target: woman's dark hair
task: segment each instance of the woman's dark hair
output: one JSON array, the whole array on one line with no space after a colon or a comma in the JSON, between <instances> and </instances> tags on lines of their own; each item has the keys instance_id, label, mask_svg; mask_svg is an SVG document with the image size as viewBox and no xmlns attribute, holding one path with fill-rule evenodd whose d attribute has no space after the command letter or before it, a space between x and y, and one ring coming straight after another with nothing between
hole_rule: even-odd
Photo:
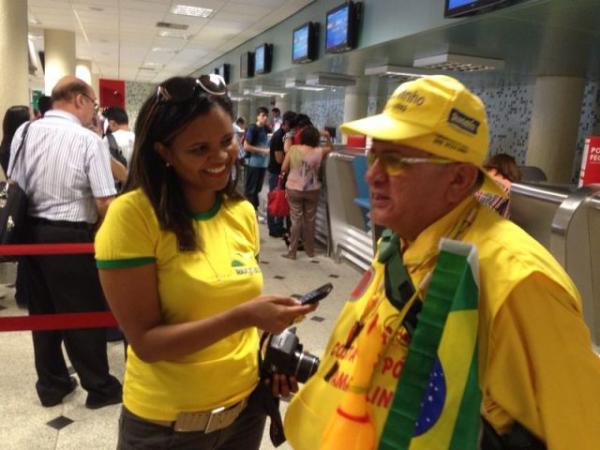
<instances>
[{"instance_id":1,"label":"woman's dark hair","mask_svg":"<svg viewBox=\"0 0 600 450\"><path fill-rule=\"evenodd\" d=\"M318 147L320 142L320 134L318 129L311 125L309 125L302 129L300 136L300 145L306 145L312 147Z\"/></svg>"},{"instance_id":2,"label":"woman's dark hair","mask_svg":"<svg viewBox=\"0 0 600 450\"><path fill-rule=\"evenodd\" d=\"M520 181L521 177L521 173L513 156L503 153L498 154L494 155L483 165L486 170L494 169L502 176L512 182Z\"/></svg>"},{"instance_id":3,"label":"woman's dark hair","mask_svg":"<svg viewBox=\"0 0 600 450\"><path fill-rule=\"evenodd\" d=\"M125 191L141 188L149 199L156 214L161 228L175 233L179 249L186 251L199 249L199 244L194 225L194 219L186 204L184 194L177 176L172 167L168 167L155 148L155 143L161 143L168 147L179 133L191 122L200 116L207 115L212 108L220 107L233 119L233 113L231 101L227 95L213 95L205 92L195 83L195 79L187 77L175 77L164 81L161 85L193 85L193 95L183 101L161 100L158 91L147 99L141 108L135 127L135 140L130 172ZM241 195L236 191L237 177L232 174L226 187L220 192L230 199L242 199ZM235 174L239 174L240 168L236 163Z\"/></svg>"},{"instance_id":4,"label":"woman's dark hair","mask_svg":"<svg viewBox=\"0 0 600 450\"><path fill-rule=\"evenodd\" d=\"M300 113L296 115L296 121L295 125L297 128L301 128L307 126L311 126L313 125L311 120L308 115Z\"/></svg>"},{"instance_id":5,"label":"woman's dark hair","mask_svg":"<svg viewBox=\"0 0 600 450\"><path fill-rule=\"evenodd\" d=\"M30 121L30 114L29 107L24 105L16 105L18 106L13 106L7 109L4 116L2 125L3 137L0 146L0 164L6 174L10 157L10 148L12 140L18 128L25 122Z\"/></svg>"}]
</instances>

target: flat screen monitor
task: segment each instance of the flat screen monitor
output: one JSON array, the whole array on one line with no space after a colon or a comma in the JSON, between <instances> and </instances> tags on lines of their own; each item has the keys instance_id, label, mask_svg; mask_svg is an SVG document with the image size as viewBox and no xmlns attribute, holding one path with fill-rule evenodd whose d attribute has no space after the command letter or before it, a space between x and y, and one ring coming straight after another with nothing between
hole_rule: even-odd
<instances>
[{"instance_id":1,"label":"flat screen monitor","mask_svg":"<svg viewBox=\"0 0 600 450\"><path fill-rule=\"evenodd\" d=\"M272 45L268 44L263 44L255 49L254 56L254 74L263 74L271 72L272 52Z\"/></svg>"},{"instance_id":2,"label":"flat screen monitor","mask_svg":"<svg viewBox=\"0 0 600 450\"><path fill-rule=\"evenodd\" d=\"M357 43L359 18L362 4L349 1L329 11L326 16L326 29L325 50L329 53L335 53L347 51L356 48Z\"/></svg>"},{"instance_id":3,"label":"flat screen monitor","mask_svg":"<svg viewBox=\"0 0 600 450\"><path fill-rule=\"evenodd\" d=\"M470 15L481 12L484 10L488 10L507 5L516 2L513 0L445 0L445 9L444 16L448 18L451 17L457 17Z\"/></svg>"},{"instance_id":4,"label":"flat screen monitor","mask_svg":"<svg viewBox=\"0 0 600 450\"><path fill-rule=\"evenodd\" d=\"M230 65L225 63L214 69L214 73L221 76L225 81L228 85L230 82Z\"/></svg>"},{"instance_id":5,"label":"flat screen monitor","mask_svg":"<svg viewBox=\"0 0 600 450\"><path fill-rule=\"evenodd\" d=\"M250 78L254 76L254 54L251 52L242 52L240 59L240 78Z\"/></svg>"},{"instance_id":6,"label":"flat screen monitor","mask_svg":"<svg viewBox=\"0 0 600 450\"><path fill-rule=\"evenodd\" d=\"M311 62L317 59L318 41L318 23L308 22L295 29L293 32L292 47L292 63L306 63Z\"/></svg>"}]
</instances>

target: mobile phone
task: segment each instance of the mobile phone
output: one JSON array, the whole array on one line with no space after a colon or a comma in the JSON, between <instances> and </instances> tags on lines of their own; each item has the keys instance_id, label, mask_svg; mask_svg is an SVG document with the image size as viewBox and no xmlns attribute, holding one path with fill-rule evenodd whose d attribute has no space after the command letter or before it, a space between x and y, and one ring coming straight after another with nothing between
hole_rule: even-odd
<instances>
[{"instance_id":1,"label":"mobile phone","mask_svg":"<svg viewBox=\"0 0 600 450\"><path fill-rule=\"evenodd\" d=\"M309 304L313 304L323 299L332 291L333 287L332 283L326 283L318 288L311 291L299 297L298 298L303 305Z\"/></svg>"}]
</instances>

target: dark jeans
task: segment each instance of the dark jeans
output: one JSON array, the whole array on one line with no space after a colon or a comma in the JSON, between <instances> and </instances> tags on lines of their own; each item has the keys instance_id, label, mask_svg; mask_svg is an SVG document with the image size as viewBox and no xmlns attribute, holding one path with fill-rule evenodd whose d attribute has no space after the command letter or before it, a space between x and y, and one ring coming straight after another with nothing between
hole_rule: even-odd
<instances>
[{"instance_id":1,"label":"dark jeans","mask_svg":"<svg viewBox=\"0 0 600 450\"><path fill-rule=\"evenodd\" d=\"M259 194L262 188L264 181L266 170L266 168L262 168L246 166L245 171L245 187L244 194L247 199L252 203L255 209L258 209L259 203Z\"/></svg>"},{"instance_id":2,"label":"dark jeans","mask_svg":"<svg viewBox=\"0 0 600 450\"><path fill-rule=\"evenodd\" d=\"M154 449L159 450L169 449L186 450L258 450L262 439L266 416L264 411L252 396L247 406L233 424L226 428L206 434L202 432L176 432L172 428L151 423L139 418L123 408L119 423L119 434L117 450L130 450L139 449L150 450Z\"/></svg>"},{"instance_id":3,"label":"dark jeans","mask_svg":"<svg viewBox=\"0 0 600 450\"><path fill-rule=\"evenodd\" d=\"M289 217L276 217L267 215L267 222L270 235L274 237L282 237L286 232L289 227ZM269 176L268 180L269 186L269 192L273 191L277 185L278 180L280 174L274 174L269 172Z\"/></svg>"},{"instance_id":4,"label":"dark jeans","mask_svg":"<svg viewBox=\"0 0 600 450\"><path fill-rule=\"evenodd\" d=\"M72 389L70 378L62 351L61 345L63 341L70 360L80 379L82 387L88 390L88 402L99 402L121 396L121 386L118 380L109 374L105 328L95 328L32 332L34 349L35 363L38 379L36 387L40 400L44 403L61 398ZM19 264L26 264L23 271L29 287L29 315L43 314L106 311L107 307L100 284L93 254L80 254L78 255L62 255L28 256L23 258ZM33 243L42 243L93 242L93 230L73 224L73 228L62 225L58 226L48 223L42 224L38 223L30 226L28 232L28 240Z\"/></svg>"}]
</instances>

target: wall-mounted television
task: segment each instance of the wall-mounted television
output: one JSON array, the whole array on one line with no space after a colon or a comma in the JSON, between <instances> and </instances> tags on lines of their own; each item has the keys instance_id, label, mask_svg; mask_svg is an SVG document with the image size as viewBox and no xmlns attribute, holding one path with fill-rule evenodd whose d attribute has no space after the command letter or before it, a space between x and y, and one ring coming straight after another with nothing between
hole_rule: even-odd
<instances>
[{"instance_id":1,"label":"wall-mounted television","mask_svg":"<svg viewBox=\"0 0 600 450\"><path fill-rule=\"evenodd\" d=\"M228 85L230 82L230 64L224 63L214 69L214 73L221 76L225 81Z\"/></svg>"},{"instance_id":2,"label":"wall-mounted television","mask_svg":"<svg viewBox=\"0 0 600 450\"><path fill-rule=\"evenodd\" d=\"M329 53L335 53L347 51L356 48L358 40L358 31L362 7L362 3L358 2L348 1L327 12L326 17L326 28L325 51Z\"/></svg>"},{"instance_id":3,"label":"wall-mounted television","mask_svg":"<svg viewBox=\"0 0 600 450\"><path fill-rule=\"evenodd\" d=\"M240 57L240 78L250 78L254 76L254 53L250 52L243 52Z\"/></svg>"},{"instance_id":4,"label":"wall-mounted television","mask_svg":"<svg viewBox=\"0 0 600 450\"><path fill-rule=\"evenodd\" d=\"M254 74L265 74L271 72L272 62L272 52L273 46L270 44L264 44L255 48L254 57Z\"/></svg>"},{"instance_id":5,"label":"wall-mounted television","mask_svg":"<svg viewBox=\"0 0 600 450\"><path fill-rule=\"evenodd\" d=\"M318 59L318 36L319 24L314 22L308 22L293 30L292 39L292 63L308 63Z\"/></svg>"},{"instance_id":6,"label":"wall-mounted television","mask_svg":"<svg viewBox=\"0 0 600 450\"><path fill-rule=\"evenodd\" d=\"M453 17L457 17L470 15L508 5L515 2L515 0L445 0L445 8L444 15L446 18Z\"/></svg>"}]
</instances>

